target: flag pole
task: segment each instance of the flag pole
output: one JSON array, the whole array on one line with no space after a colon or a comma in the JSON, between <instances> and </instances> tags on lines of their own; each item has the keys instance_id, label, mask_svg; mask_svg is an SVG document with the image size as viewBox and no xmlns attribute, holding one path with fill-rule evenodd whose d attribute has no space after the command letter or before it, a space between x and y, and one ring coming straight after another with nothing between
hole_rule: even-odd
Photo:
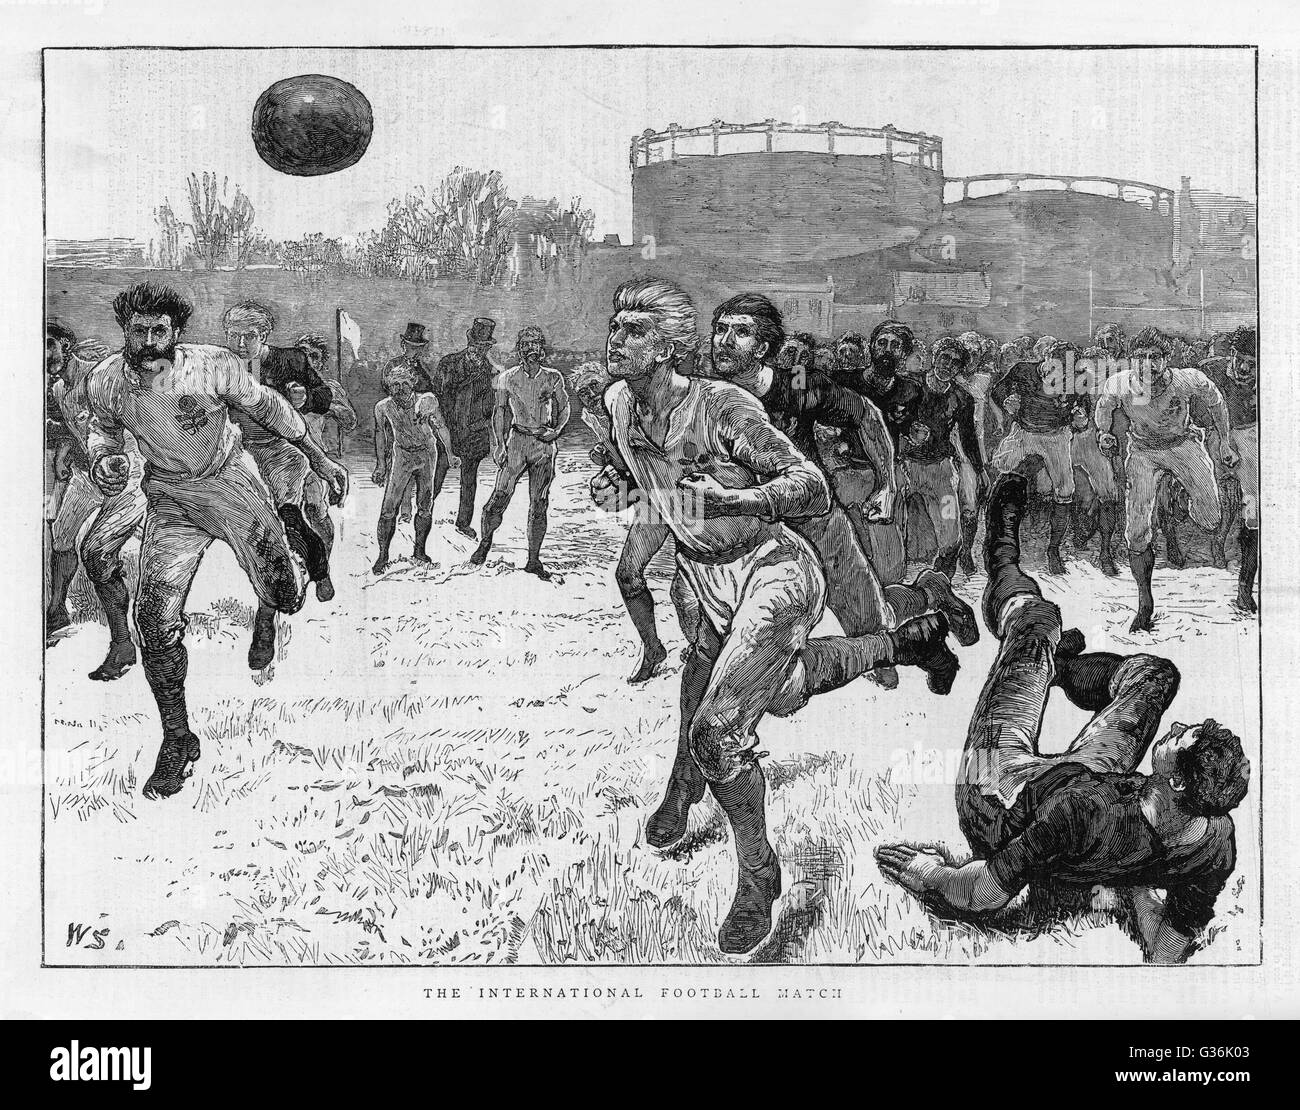
<instances>
[{"instance_id":1,"label":"flag pole","mask_svg":"<svg viewBox=\"0 0 1300 1110\"><path fill-rule=\"evenodd\" d=\"M342 353L342 342L341 321L342 311L341 307L336 307L336 370L337 380L342 382L343 378Z\"/></svg>"}]
</instances>

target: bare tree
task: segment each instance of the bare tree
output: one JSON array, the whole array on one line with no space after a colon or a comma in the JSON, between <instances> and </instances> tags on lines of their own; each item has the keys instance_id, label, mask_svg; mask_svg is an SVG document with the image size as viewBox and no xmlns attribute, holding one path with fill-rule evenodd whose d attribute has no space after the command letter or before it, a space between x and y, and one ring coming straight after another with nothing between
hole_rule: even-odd
<instances>
[{"instance_id":1,"label":"bare tree","mask_svg":"<svg viewBox=\"0 0 1300 1110\"><path fill-rule=\"evenodd\" d=\"M372 245L378 266L396 266L404 276L422 278L457 275L485 285L502 280L513 239L513 223L517 205L508 195L500 173L469 170L458 166L432 191L421 187L389 205L389 220Z\"/></svg>"},{"instance_id":2,"label":"bare tree","mask_svg":"<svg viewBox=\"0 0 1300 1110\"><path fill-rule=\"evenodd\" d=\"M251 202L237 185L233 202L226 208L227 236L233 263L236 269L245 268L252 253L264 240L254 229L255 210Z\"/></svg>"},{"instance_id":3,"label":"bare tree","mask_svg":"<svg viewBox=\"0 0 1300 1110\"><path fill-rule=\"evenodd\" d=\"M256 212L250 200L237 184L233 199L227 201L229 178L222 178L219 189L215 173L204 172L202 176L192 173L187 180L191 215L190 229L193 237L195 254L205 269L212 270L223 262L231 262L237 268L243 268L257 240L253 227Z\"/></svg>"},{"instance_id":4,"label":"bare tree","mask_svg":"<svg viewBox=\"0 0 1300 1110\"><path fill-rule=\"evenodd\" d=\"M520 203L515 223L515 242L519 256L521 273L527 273L535 267L543 273L555 272L561 265L580 270L595 224L594 211L582 207L580 198L574 198L566 209L562 209L555 198L546 201L526 196Z\"/></svg>"},{"instance_id":5,"label":"bare tree","mask_svg":"<svg viewBox=\"0 0 1300 1110\"><path fill-rule=\"evenodd\" d=\"M183 238L186 225L178 219L170 205L169 199L165 199L162 205L154 211L154 217L159 229L156 264L163 270L180 270L183 254Z\"/></svg>"}]
</instances>

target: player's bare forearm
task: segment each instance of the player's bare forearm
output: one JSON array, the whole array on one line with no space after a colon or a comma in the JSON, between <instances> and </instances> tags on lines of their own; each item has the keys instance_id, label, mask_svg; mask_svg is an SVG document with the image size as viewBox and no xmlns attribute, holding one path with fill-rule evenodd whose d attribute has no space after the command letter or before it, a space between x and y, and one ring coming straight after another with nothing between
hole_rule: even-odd
<instances>
[{"instance_id":1,"label":"player's bare forearm","mask_svg":"<svg viewBox=\"0 0 1300 1110\"><path fill-rule=\"evenodd\" d=\"M1141 942L1145 963L1174 964L1184 962L1191 953L1192 940L1168 923L1165 913L1165 901L1148 888L1134 888L1129 893L1135 923Z\"/></svg>"},{"instance_id":2,"label":"player's bare forearm","mask_svg":"<svg viewBox=\"0 0 1300 1110\"><path fill-rule=\"evenodd\" d=\"M1103 394L1096 403L1094 414L1094 422L1099 433L1112 433L1113 425L1116 408L1116 400L1108 394Z\"/></svg>"},{"instance_id":3,"label":"player's bare forearm","mask_svg":"<svg viewBox=\"0 0 1300 1110\"><path fill-rule=\"evenodd\" d=\"M1158 927L1149 947L1144 947L1144 961L1154 964L1171 965L1185 963L1193 950L1192 939L1181 933L1165 921Z\"/></svg>"},{"instance_id":4,"label":"player's bare forearm","mask_svg":"<svg viewBox=\"0 0 1300 1110\"><path fill-rule=\"evenodd\" d=\"M571 413L571 405L567 391L561 382L557 388L556 393L557 408L552 432L548 437L548 441L558 439L569 421Z\"/></svg>"},{"instance_id":5,"label":"player's bare forearm","mask_svg":"<svg viewBox=\"0 0 1300 1110\"><path fill-rule=\"evenodd\" d=\"M492 432L493 442L504 449L508 442L511 423L509 402L498 396L497 404L493 411L492 424Z\"/></svg>"},{"instance_id":6,"label":"player's bare forearm","mask_svg":"<svg viewBox=\"0 0 1300 1110\"><path fill-rule=\"evenodd\" d=\"M933 890L954 908L976 912L988 912L1004 907L1010 900L1010 895L1002 889L992 877L985 861L975 860L956 868L945 866L936 868L932 876Z\"/></svg>"},{"instance_id":7,"label":"player's bare forearm","mask_svg":"<svg viewBox=\"0 0 1300 1110\"><path fill-rule=\"evenodd\" d=\"M1228 412L1226 404L1220 396L1219 403L1211 408L1211 413L1220 444L1230 444L1230 425Z\"/></svg>"},{"instance_id":8,"label":"player's bare forearm","mask_svg":"<svg viewBox=\"0 0 1300 1110\"><path fill-rule=\"evenodd\" d=\"M335 465L324 453L309 434L305 434L299 438L289 442L302 452L314 472L318 474L332 471Z\"/></svg>"},{"instance_id":9,"label":"player's bare forearm","mask_svg":"<svg viewBox=\"0 0 1300 1110\"><path fill-rule=\"evenodd\" d=\"M88 451L91 467L105 457L124 454L125 450L125 439L123 430L120 425L101 421L93 416L88 433Z\"/></svg>"}]
</instances>

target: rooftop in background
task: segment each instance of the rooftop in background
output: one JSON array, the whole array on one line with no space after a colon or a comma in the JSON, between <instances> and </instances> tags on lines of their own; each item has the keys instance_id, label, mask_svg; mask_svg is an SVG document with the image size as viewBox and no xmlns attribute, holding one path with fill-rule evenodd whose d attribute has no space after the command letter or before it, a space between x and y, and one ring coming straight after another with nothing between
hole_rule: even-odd
<instances>
[{"instance_id":1,"label":"rooftop in background","mask_svg":"<svg viewBox=\"0 0 1300 1110\"><path fill-rule=\"evenodd\" d=\"M856 127L830 121L814 124L800 122L786 123L770 118L756 123L729 123L716 118L708 125L686 128L672 122L661 133L648 129L632 139L629 158L632 169L682 157L701 156L721 156L744 153L825 152L833 154L879 156L942 171L942 138L927 133L902 131L890 123L880 127Z\"/></svg>"},{"instance_id":2,"label":"rooftop in background","mask_svg":"<svg viewBox=\"0 0 1300 1110\"><path fill-rule=\"evenodd\" d=\"M124 237L87 240L49 239L46 244L46 262L66 266L111 267L127 267L144 265L147 247L139 242Z\"/></svg>"}]
</instances>

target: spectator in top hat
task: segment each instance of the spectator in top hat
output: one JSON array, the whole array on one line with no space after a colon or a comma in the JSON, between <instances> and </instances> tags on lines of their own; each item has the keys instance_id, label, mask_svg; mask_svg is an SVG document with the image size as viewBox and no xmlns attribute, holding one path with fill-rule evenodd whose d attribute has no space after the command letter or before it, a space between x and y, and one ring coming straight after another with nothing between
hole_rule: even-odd
<instances>
[{"instance_id":1,"label":"spectator in top hat","mask_svg":"<svg viewBox=\"0 0 1300 1110\"><path fill-rule=\"evenodd\" d=\"M433 388L429 365L423 360L429 345L425 332L425 325L412 322L407 325L406 330L400 338L403 354L389 360L383 367L384 374L389 370L400 366L411 370L415 380L415 394L433 392Z\"/></svg>"},{"instance_id":2,"label":"spectator in top hat","mask_svg":"<svg viewBox=\"0 0 1300 1110\"><path fill-rule=\"evenodd\" d=\"M477 534L472 526L478 467L489 453L492 417L495 404L494 378L497 370L488 356L494 344L495 320L477 317L468 331L466 349L444 356L437 365L433 389L450 430L452 449L460 461L460 492L456 529L468 538L477 539Z\"/></svg>"}]
</instances>

